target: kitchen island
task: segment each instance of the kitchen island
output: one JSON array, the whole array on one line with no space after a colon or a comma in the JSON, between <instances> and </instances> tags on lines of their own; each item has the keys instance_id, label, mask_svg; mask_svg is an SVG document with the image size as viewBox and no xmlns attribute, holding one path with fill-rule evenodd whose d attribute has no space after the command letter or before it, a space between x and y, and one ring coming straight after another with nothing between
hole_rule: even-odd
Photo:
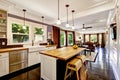
<instances>
[{"instance_id":1,"label":"kitchen island","mask_svg":"<svg viewBox=\"0 0 120 80\"><path fill-rule=\"evenodd\" d=\"M77 55L84 52L85 48L80 48L74 49L71 47L64 47L62 48L50 50L41 51L40 53L41 59L41 77L45 80L64 80L64 76L66 67L66 63L76 56Z\"/></svg>"}]
</instances>

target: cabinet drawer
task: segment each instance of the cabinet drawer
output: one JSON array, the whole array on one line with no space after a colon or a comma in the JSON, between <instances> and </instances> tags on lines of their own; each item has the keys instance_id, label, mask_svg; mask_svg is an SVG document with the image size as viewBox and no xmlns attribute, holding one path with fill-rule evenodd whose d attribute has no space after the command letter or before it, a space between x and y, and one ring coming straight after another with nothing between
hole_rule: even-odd
<instances>
[{"instance_id":1,"label":"cabinet drawer","mask_svg":"<svg viewBox=\"0 0 120 80\"><path fill-rule=\"evenodd\" d=\"M9 53L7 52L5 53L0 53L0 58L4 58L9 56Z\"/></svg>"},{"instance_id":2,"label":"cabinet drawer","mask_svg":"<svg viewBox=\"0 0 120 80\"><path fill-rule=\"evenodd\" d=\"M24 68L27 67L27 61L26 61L19 63L17 65L17 63L10 65L9 70L11 72L13 72Z\"/></svg>"},{"instance_id":3,"label":"cabinet drawer","mask_svg":"<svg viewBox=\"0 0 120 80\"><path fill-rule=\"evenodd\" d=\"M27 50L25 51L16 51L10 52L9 56L10 54L9 58L10 56L10 64L11 64L22 61L27 60Z\"/></svg>"}]
</instances>

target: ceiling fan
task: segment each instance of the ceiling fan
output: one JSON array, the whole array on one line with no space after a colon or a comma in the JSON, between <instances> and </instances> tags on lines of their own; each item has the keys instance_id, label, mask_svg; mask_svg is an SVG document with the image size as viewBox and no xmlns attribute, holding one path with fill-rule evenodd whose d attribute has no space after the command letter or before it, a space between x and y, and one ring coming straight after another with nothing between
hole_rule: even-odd
<instances>
[{"instance_id":1,"label":"ceiling fan","mask_svg":"<svg viewBox=\"0 0 120 80\"><path fill-rule=\"evenodd\" d=\"M85 30L89 28L93 28L91 27L93 26L85 27L85 24L82 25L84 26L80 29Z\"/></svg>"}]
</instances>

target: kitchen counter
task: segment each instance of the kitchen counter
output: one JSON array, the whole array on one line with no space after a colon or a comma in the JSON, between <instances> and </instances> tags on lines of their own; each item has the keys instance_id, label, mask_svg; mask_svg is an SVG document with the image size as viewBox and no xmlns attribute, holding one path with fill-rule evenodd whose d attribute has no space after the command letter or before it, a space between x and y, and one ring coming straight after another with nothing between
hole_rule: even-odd
<instances>
[{"instance_id":1,"label":"kitchen counter","mask_svg":"<svg viewBox=\"0 0 120 80\"><path fill-rule=\"evenodd\" d=\"M85 49L86 48L81 48L73 49L73 47L64 47L62 48L51 50L40 51L41 54L50 56L56 58L60 59L61 60L67 60L72 57L76 55L80 52L84 51Z\"/></svg>"},{"instance_id":2,"label":"kitchen counter","mask_svg":"<svg viewBox=\"0 0 120 80\"><path fill-rule=\"evenodd\" d=\"M29 48L20 47L16 47L18 48L6 48L0 49L0 53L7 52L16 51L21 50L25 50Z\"/></svg>"}]
</instances>

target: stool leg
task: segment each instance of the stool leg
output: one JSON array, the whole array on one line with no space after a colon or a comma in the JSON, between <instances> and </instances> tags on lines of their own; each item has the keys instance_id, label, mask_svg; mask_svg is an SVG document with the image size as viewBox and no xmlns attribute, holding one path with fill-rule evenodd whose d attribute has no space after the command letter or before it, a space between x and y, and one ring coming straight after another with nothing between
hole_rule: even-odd
<instances>
[{"instance_id":1,"label":"stool leg","mask_svg":"<svg viewBox=\"0 0 120 80\"><path fill-rule=\"evenodd\" d=\"M77 80L79 80L79 76L77 68L76 70Z\"/></svg>"},{"instance_id":2,"label":"stool leg","mask_svg":"<svg viewBox=\"0 0 120 80\"><path fill-rule=\"evenodd\" d=\"M67 76L66 78L67 74L68 68L66 68L64 80L66 80Z\"/></svg>"}]
</instances>

